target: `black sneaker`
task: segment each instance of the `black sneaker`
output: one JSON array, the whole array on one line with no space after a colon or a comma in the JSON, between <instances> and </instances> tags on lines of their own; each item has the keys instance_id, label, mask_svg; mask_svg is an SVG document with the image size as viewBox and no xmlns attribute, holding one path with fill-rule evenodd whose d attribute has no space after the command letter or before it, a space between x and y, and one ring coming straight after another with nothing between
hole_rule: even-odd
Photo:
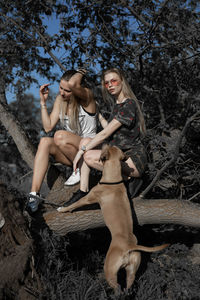
<instances>
[{"instance_id":1,"label":"black sneaker","mask_svg":"<svg viewBox=\"0 0 200 300\"><path fill-rule=\"evenodd\" d=\"M62 206L66 207L76 202L80 199L88 194L88 192L84 192L79 189L80 190L78 190L75 192L74 192L72 197L66 202L62 205Z\"/></svg>"},{"instance_id":2,"label":"black sneaker","mask_svg":"<svg viewBox=\"0 0 200 300\"><path fill-rule=\"evenodd\" d=\"M29 211L33 213L37 211L38 209L39 204L43 201L43 200L40 195L40 194L35 192L34 194L30 193L29 192L28 198L28 202L26 207L27 211Z\"/></svg>"},{"instance_id":3,"label":"black sneaker","mask_svg":"<svg viewBox=\"0 0 200 300\"><path fill-rule=\"evenodd\" d=\"M143 180L140 178L136 177L132 177L131 179L127 181L126 185L128 197L131 199L136 196L143 183Z\"/></svg>"}]
</instances>

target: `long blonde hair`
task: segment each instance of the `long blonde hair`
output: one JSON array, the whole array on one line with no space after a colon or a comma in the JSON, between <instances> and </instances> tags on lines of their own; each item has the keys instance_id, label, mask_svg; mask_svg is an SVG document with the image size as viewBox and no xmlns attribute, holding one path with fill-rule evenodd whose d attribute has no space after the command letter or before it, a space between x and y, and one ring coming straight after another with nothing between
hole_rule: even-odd
<instances>
[{"instance_id":1,"label":"long blonde hair","mask_svg":"<svg viewBox=\"0 0 200 300\"><path fill-rule=\"evenodd\" d=\"M131 88L123 73L120 69L115 68L112 68L108 69L103 72L101 81L102 87L102 92L103 98L106 102L110 95L105 87L105 79L104 81L105 75L106 75L112 72L116 73L120 78L122 81L122 91L125 97L128 98L134 99L135 102L137 107L139 120L140 126L140 130L143 136L146 134L146 129L144 117L138 100Z\"/></svg>"},{"instance_id":2,"label":"long blonde hair","mask_svg":"<svg viewBox=\"0 0 200 300\"><path fill-rule=\"evenodd\" d=\"M79 134L80 130L80 126L78 118L79 115L80 105L77 97L72 94L71 93L70 100L71 105L70 114L68 115L69 121L69 126L74 133ZM59 96L61 100L61 105L60 109L61 113L61 124L64 125L64 119L68 106L68 102L62 100L62 98L59 94L58 98ZM60 80L69 81L69 79L77 72L74 70L67 70L62 76Z\"/></svg>"}]
</instances>

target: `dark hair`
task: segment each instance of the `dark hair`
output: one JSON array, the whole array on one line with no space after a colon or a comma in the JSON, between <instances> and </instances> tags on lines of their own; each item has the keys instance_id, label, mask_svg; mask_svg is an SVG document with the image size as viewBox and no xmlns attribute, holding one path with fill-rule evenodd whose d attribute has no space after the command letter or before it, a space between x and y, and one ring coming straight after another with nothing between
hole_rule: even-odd
<instances>
[{"instance_id":1,"label":"dark hair","mask_svg":"<svg viewBox=\"0 0 200 300\"><path fill-rule=\"evenodd\" d=\"M70 81L68 80L77 72L74 70L69 70L64 73L62 74L64 75L62 75L60 80Z\"/></svg>"},{"instance_id":2,"label":"dark hair","mask_svg":"<svg viewBox=\"0 0 200 300\"><path fill-rule=\"evenodd\" d=\"M94 82L93 84L91 78L90 78L86 75L84 75L81 81L81 85L84 87L88 88L92 90L94 86ZM75 70L66 70L68 71L64 72L60 79L61 80L69 81L72 76L78 72Z\"/></svg>"}]
</instances>

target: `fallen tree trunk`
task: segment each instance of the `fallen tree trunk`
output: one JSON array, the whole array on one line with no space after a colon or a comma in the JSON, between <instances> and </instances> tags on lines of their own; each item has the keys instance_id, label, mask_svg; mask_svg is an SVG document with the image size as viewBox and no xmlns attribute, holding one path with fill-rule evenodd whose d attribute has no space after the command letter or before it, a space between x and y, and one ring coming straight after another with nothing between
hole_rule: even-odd
<instances>
[{"instance_id":1,"label":"fallen tree trunk","mask_svg":"<svg viewBox=\"0 0 200 300\"><path fill-rule=\"evenodd\" d=\"M140 225L151 224L177 224L185 226L189 226L199 228L200 226L200 205L192 203L186 200L168 199L142 199L138 197L133 199L133 214L134 222L136 222ZM102 214L100 208L95 210L89 210L77 211L70 213L59 213L55 210L48 212L43 215L46 223L52 231L59 235L65 235L71 232L79 231L101 227L105 226Z\"/></svg>"}]
</instances>

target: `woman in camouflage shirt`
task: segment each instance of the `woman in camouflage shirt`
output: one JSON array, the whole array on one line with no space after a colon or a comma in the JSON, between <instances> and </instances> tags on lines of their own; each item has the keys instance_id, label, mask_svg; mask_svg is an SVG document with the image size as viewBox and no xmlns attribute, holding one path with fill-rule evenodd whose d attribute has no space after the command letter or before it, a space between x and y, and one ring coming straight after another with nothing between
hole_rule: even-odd
<instances>
[{"instance_id":1,"label":"woman in camouflage shirt","mask_svg":"<svg viewBox=\"0 0 200 300\"><path fill-rule=\"evenodd\" d=\"M115 100L115 104L108 121L106 121L99 113L99 120L104 129L97 134L93 139L86 138L81 140L80 146L73 163L74 170L76 170L78 162L83 158L88 166L102 171L102 164L99 160L101 152L100 148L95 148L105 142L117 146L126 154L127 159L122 168L122 173L130 178L128 182L128 193L131 198L135 195L135 182L134 178L140 178L144 172L147 162L146 153L140 137L145 135L145 125L144 118L137 99L124 76L121 70L114 68L104 71L102 78L102 94L105 101L109 95L113 96ZM72 204L88 193L88 178L83 172L81 176L80 188L69 201L64 204L66 205Z\"/></svg>"}]
</instances>

